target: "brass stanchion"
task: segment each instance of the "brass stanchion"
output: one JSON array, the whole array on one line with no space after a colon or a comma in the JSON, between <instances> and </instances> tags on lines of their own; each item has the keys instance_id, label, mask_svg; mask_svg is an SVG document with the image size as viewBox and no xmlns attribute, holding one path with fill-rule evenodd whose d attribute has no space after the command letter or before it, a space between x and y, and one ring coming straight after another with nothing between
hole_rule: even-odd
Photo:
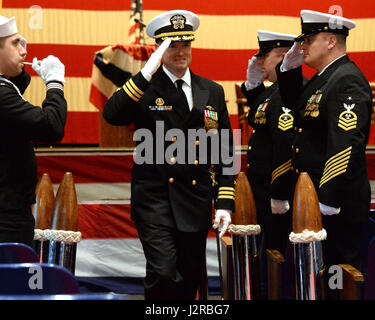
<instances>
[{"instance_id":1,"label":"brass stanchion","mask_svg":"<svg viewBox=\"0 0 375 320\"><path fill-rule=\"evenodd\" d=\"M48 262L49 241L48 243L43 236L43 230L50 229L51 227L54 209L54 193L51 180L48 174L44 173L39 180L36 189L36 203L33 205L32 210L35 219L35 223L34 238L33 247L37 254L40 262Z\"/></svg>"},{"instance_id":2,"label":"brass stanchion","mask_svg":"<svg viewBox=\"0 0 375 320\"><path fill-rule=\"evenodd\" d=\"M71 172L66 172L61 182L56 195L54 213L52 224L52 230L46 230L45 236L50 242L49 258L48 262L60 265L68 269L73 273L75 272L76 249L77 244L81 239L81 234L78 230L78 206L76 193L73 176Z\"/></svg>"},{"instance_id":3,"label":"brass stanchion","mask_svg":"<svg viewBox=\"0 0 375 320\"><path fill-rule=\"evenodd\" d=\"M321 297L321 291L319 279L319 273L323 268L322 250L321 241L326 239L327 235L325 229L323 229L318 197L316 191L308 173L302 172L299 176L295 190L293 208L293 231L288 238L294 245L295 266L296 278L296 296L297 300L319 300Z\"/></svg>"},{"instance_id":4,"label":"brass stanchion","mask_svg":"<svg viewBox=\"0 0 375 320\"><path fill-rule=\"evenodd\" d=\"M256 210L254 198L250 185L245 173L240 172L237 177L235 183L235 213L232 217L232 224L227 228L232 237L232 250L234 273L234 288L236 300L252 300L258 295L259 285L257 289L257 282L256 275L259 271L259 262L256 237L260 232L260 227L257 223L256 214Z\"/></svg>"}]
</instances>

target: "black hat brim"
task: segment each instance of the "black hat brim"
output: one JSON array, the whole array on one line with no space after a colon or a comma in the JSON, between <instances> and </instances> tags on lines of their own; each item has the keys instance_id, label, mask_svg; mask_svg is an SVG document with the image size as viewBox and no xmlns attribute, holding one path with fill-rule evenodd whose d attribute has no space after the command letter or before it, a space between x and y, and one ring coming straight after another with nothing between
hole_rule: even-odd
<instances>
[{"instance_id":1,"label":"black hat brim","mask_svg":"<svg viewBox=\"0 0 375 320\"><path fill-rule=\"evenodd\" d=\"M256 57L261 57L265 55L273 49L274 48L267 48L265 49L261 49L255 54L253 55Z\"/></svg>"},{"instance_id":2,"label":"black hat brim","mask_svg":"<svg viewBox=\"0 0 375 320\"><path fill-rule=\"evenodd\" d=\"M297 37L295 39L296 42L300 42L304 41L305 38L312 36L321 32L323 31L313 31L315 32L303 33Z\"/></svg>"}]
</instances>

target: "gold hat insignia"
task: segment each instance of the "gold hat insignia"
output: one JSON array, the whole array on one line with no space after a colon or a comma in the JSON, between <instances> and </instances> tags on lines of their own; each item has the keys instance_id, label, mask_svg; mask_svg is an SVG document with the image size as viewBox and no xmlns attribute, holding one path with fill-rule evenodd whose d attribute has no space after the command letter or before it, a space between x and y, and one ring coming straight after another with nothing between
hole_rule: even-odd
<instances>
[{"instance_id":1,"label":"gold hat insignia","mask_svg":"<svg viewBox=\"0 0 375 320\"><path fill-rule=\"evenodd\" d=\"M176 29L184 29L185 25L186 18L182 15L174 15L170 20L173 25L173 28Z\"/></svg>"}]
</instances>

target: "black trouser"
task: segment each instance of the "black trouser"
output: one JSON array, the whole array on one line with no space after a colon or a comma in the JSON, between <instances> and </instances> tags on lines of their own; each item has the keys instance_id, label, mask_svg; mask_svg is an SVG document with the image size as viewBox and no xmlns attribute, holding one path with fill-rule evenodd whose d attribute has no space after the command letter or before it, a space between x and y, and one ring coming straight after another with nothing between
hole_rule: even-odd
<instances>
[{"instance_id":1,"label":"black trouser","mask_svg":"<svg viewBox=\"0 0 375 320\"><path fill-rule=\"evenodd\" d=\"M29 246L32 246L34 235L35 220L32 214L31 209L23 209L23 210L8 212L0 212L0 242L16 242L25 244Z\"/></svg>"},{"instance_id":2,"label":"black trouser","mask_svg":"<svg viewBox=\"0 0 375 320\"><path fill-rule=\"evenodd\" d=\"M137 223L137 228L139 237L142 244L147 263L146 266L146 277L144 281L145 300L191 300L195 299L201 276L205 257L206 245L206 240L208 231L190 233L178 231L170 227Z\"/></svg>"},{"instance_id":3,"label":"black trouser","mask_svg":"<svg viewBox=\"0 0 375 320\"><path fill-rule=\"evenodd\" d=\"M361 223L351 223L347 222L337 215L329 216L322 215L323 226L327 232L327 240L322 241L323 249L323 257L327 272L329 271L330 266L341 264L349 264L361 271L361 244L363 224ZM328 285L328 299L337 299L339 291L337 290L331 290ZM328 273L327 276L328 280L333 275Z\"/></svg>"},{"instance_id":4,"label":"black trouser","mask_svg":"<svg viewBox=\"0 0 375 320\"><path fill-rule=\"evenodd\" d=\"M289 236L291 229L291 225L292 221L291 212L289 211L283 214L266 214L264 218L264 229L265 249L275 249L285 256L286 254L286 249L289 242Z\"/></svg>"}]
</instances>

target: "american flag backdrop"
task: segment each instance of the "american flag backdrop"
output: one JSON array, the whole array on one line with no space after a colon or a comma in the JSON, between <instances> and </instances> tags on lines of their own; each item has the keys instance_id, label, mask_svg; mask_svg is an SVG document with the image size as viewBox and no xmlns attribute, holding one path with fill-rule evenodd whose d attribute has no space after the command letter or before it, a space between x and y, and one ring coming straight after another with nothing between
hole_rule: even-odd
<instances>
[{"instance_id":1,"label":"american flag backdrop","mask_svg":"<svg viewBox=\"0 0 375 320\"><path fill-rule=\"evenodd\" d=\"M198 14L201 21L193 47L193 58L191 66L193 72L216 81L224 87L229 112L233 128L239 128L235 84L245 81L248 60L257 50L257 29L294 34L300 34L300 9L307 9L328 12L333 2L326 0L312 3L307 6L296 0L272 1L228 0L145 0L141 1L123 0L60 0L3 0L1 14L10 17L15 16L20 33L27 39L28 56L26 61L32 61L33 57L43 58L51 54L59 57L66 67L65 95L68 102L68 116L63 144L99 144L99 106L92 101L104 102L114 85L106 80L100 85L96 82L103 75L93 62L99 52L105 63L107 55L112 57L111 48L116 49L120 60L123 55L132 55L139 65L154 50L150 47L137 54L128 50L128 45L135 42L136 33L129 37L129 30L139 30L134 23L134 17L146 24L155 16L167 10L180 9L190 10ZM37 153L38 176L45 172L50 174L56 191L65 171L72 171L75 179L79 205L79 230L84 238L78 246L76 275L85 278L100 278L123 277L138 278L144 275L144 257L133 223L130 219L130 179L133 154L92 152L81 154L77 151L70 154ZM348 38L348 54L361 69L370 82L375 82L375 3L371 0L337 0L334 5L340 7L344 16L354 20L357 25ZM25 66L34 79L23 97L39 106L45 97L45 85L30 66ZM218 276L218 267L214 234L211 229L208 242L207 257L208 277ZM375 180L375 154L371 153L369 163L370 179ZM305 76L311 77L314 71L304 68ZM375 133L373 129L369 144L375 144ZM153 44L153 40L145 36L145 44ZM143 16L135 10L143 6ZM115 63L124 71L128 68ZM133 66L140 68L135 62Z\"/></svg>"},{"instance_id":2,"label":"american flag backdrop","mask_svg":"<svg viewBox=\"0 0 375 320\"><path fill-rule=\"evenodd\" d=\"M144 44L145 39L144 38L144 31L142 26L143 20L143 5L142 0L132 0L131 5L131 9L129 26L128 41L129 44Z\"/></svg>"},{"instance_id":3,"label":"american flag backdrop","mask_svg":"<svg viewBox=\"0 0 375 320\"><path fill-rule=\"evenodd\" d=\"M19 29L28 41L28 62L35 56L42 58L50 54L58 56L66 66L66 93L69 111L64 143L98 143L99 137L98 109L89 101L93 61L95 53L108 46L130 44L129 36L131 8L137 5L130 0L94 0L90 1L78 0L64 0L60 1L48 0L2 0L2 15L16 17ZM143 21L145 25L153 17L166 10L181 9L191 10L199 15L201 22L193 48L192 70L196 73L216 81L223 85L225 92L233 127L238 128L237 108L235 89L235 83L245 81L247 61L257 50L257 30L261 29L294 34L300 34L300 22L299 13L301 9L307 9L328 12L333 2L324 0L306 5L300 1L294 0L253 2L248 0L217 0L213 1L187 0L143 0ZM372 63L375 57L375 3L371 0L340 0L334 2L334 6L340 6L344 16L354 20L358 26L350 34L348 41L349 55L363 71L369 81L375 81L375 69ZM33 77L32 84L24 96L35 104L40 104L45 94L42 82L29 66L26 67ZM152 39L145 37L146 44L153 44ZM308 77L312 75L312 70L305 70ZM374 143L375 139L371 137L370 143ZM35 5L39 6L40 12L36 10Z\"/></svg>"}]
</instances>

